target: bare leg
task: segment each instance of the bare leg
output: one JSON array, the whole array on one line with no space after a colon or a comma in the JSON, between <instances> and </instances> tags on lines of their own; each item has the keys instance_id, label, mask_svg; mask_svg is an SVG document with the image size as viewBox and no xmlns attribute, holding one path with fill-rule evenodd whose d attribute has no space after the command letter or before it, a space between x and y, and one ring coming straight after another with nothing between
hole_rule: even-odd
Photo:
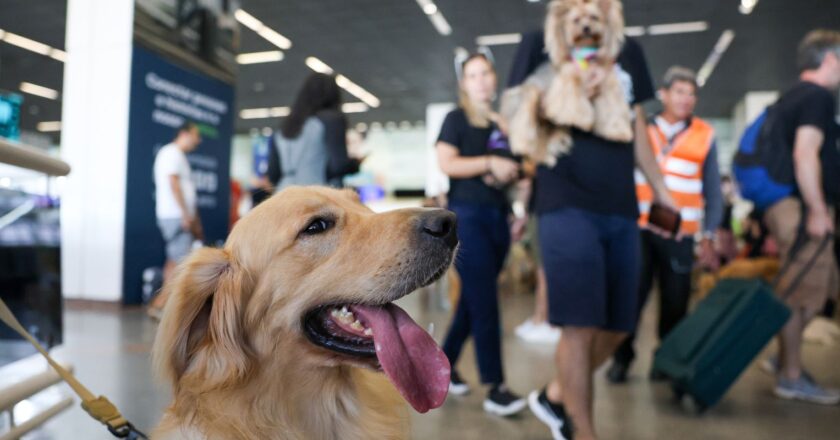
<instances>
[{"instance_id":1,"label":"bare leg","mask_svg":"<svg viewBox=\"0 0 840 440\"><path fill-rule=\"evenodd\" d=\"M592 378L591 369L592 351L598 330L591 327L576 327L566 326L563 330L564 334L559 343L555 359L558 373L554 380L548 385L547 396L550 401L563 403L574 426L576 439L595 439L595 433L591 414Z\"/></svg>"},{"instance_id":2,"label":"bare leg","mask_svg":"<svg viewBox=\"0 0 840 440\"><path fill-rule=\"evenodd\" d=\"M794 380L799 378L802 372L801 349L804 330L808 323L813 318L814 313L808 312L803 309L793 310L792 315L779 334L779 344L780 374L787 379Z\"/></svg>"},{"instance_id":3,"label":"bare leg","mask_svg":"<svg viewBox=\"0 0 840 440\"><path fill-rule=\"evenodd\" d=\"M597 335L593 347L591 361L591 368L592 372L598 369L615 351L628 335L626 332L617 332L604 330L600 330Z\"/></svg>"},{"instance_id":4,"label":"bare leg","mask_svg":"<svg viewBox=\"0 0 840 440\"><path fill-rule=\"evenodd\" d=\"M149 307L156 310L162 310L166 303L168 296L168 289L162 289L153 299ZM174 261L167 259L167 260L163 268L163 285L166 286L172 276L174 270L177 265Z\"/></svg>"},{"instance_id":5,"label":"bare leg","mask_svg":"<svg viewBox=\"0 0 840 440\"><path fill-rule=\"evenodd\" d=\"M545 322L548 320L548 313L547 284L545 272L541 264L537 271L537 277L535 297L535 304L534 313L532 317L532 321L537 324Z\"/></svg>"}]
</instances>

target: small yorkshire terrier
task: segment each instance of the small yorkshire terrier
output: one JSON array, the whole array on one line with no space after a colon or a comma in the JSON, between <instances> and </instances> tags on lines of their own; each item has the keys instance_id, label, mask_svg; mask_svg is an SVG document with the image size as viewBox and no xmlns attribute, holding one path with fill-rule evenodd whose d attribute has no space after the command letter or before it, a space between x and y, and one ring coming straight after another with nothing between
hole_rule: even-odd
<instances>
[{"instance_id":1,"label":"small yorkshire terrier","mask_svg":"<svg viewBox=\"0 0 840 440\"><path fill-rule=\"evenodd\" d=\"M549 3L545 26L545 45L551 62L536 70L521 86L508 90L503 97L501 112L508 122L510 144L514 153L526 155L536 161L552 166L556 163L557 157L570 151L572 145L569 130L574 128L593 133L608 140L626 142L632 141L631 113L615 69L615 63L624 42L624 22L621 2L617 0L554 0Z\"/></svg>"}]
</instances>

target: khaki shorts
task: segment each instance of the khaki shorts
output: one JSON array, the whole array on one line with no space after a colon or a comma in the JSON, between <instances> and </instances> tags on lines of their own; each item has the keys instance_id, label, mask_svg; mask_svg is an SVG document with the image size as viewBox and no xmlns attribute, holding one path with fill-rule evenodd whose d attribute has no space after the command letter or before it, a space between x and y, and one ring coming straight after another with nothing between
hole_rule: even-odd
<instances>
[{"instance_id":1,"label":"khaki shorts","mask_svg":"<svg viewBox=\"0 0 840 440\"><path fill-rule=\"evenodd\" d=\"M838 271L833 250L833 242L826 246L817 258L814 264L788 298L786 303L793 308L804 309L809 312L815 313L823 309L828 298L834 295L838 288ZM802 215L802 202L795 198L787 198L775 204L765 213L764 220L772 236L779 246L780 258L782 262L786 261L796 238ZM776 290L780 294L786 291L791 282L802 271L818 249L820 242L810 237L807 243L799 250L791 264L783 276ZM831 213L832 219L834 215L833 209Z\"/></svg>"}]
</instances>

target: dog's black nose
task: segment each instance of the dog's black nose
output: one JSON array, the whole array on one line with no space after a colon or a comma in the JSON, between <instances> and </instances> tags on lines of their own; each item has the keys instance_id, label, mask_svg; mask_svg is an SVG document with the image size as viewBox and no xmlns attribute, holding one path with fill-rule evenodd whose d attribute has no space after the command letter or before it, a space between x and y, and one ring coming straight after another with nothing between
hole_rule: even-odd
<instances>
[{"instance_id":1,"label":"dog's black nose","mask_svg":"<svg viewBox=\"0 0 840 440\"><path fill-rule=\"evenodd\" d=\"M589 26L585 26L582 28L582 32L585 34L590 34L591 32L591 28Z\"/></svg>"},{"instance_id":2,"label":"dog's black nose","mask_svg":"<svg viewBox=\"0 0 840 440\"><path fill-rule=\"evenodd\" d=\"M434 210L427 213L423 214L420 224L421 232L426 236L443 241L448 247L453 248L458 244L457 231L457 216L452 212L444 210Z\"/></svg>"}]
</instances>

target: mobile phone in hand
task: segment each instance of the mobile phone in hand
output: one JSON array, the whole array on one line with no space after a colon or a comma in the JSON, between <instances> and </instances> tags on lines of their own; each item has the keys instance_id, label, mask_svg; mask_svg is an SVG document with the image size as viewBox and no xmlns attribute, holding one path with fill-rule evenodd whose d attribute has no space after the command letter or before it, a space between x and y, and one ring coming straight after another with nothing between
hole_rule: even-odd
<instances>
[{"instance_id":1,"label":"mobile phone in hand","mask_svg":"<svg viewBox=\"0 0 840 440\"><path fill-rule=\"evenodd\" d=\"M679 232L681 224L681 217L680 213L665 206L657 203L653 203L650 210L648 220L649 224L653 225L663 230L675 235Z\"/></svg>"}]
</instances>

